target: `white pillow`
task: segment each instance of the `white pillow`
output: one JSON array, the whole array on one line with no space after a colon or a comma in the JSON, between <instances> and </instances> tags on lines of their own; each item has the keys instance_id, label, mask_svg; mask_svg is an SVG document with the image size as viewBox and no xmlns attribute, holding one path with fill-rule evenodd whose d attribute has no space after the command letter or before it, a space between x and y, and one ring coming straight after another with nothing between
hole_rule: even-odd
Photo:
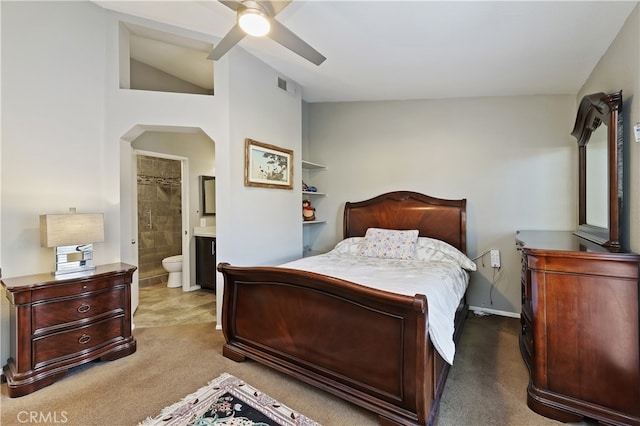
<instances>
[{"instance_id":1,"label":"white pillow","mask_svg":"<svg viewBox=\"0 0 640 426\"><path fill-rule=\"evenodd\" d=\"M419 237L416 246L415 259L422 261L440 261L444 260L449 261L453 261L461 267L470 271L475 271L477 268L476 264L464 254L454 247L443 241L426 237Z\"/></svg>"},{"instance_id":2,"label":"white pillow","mask_svg":"<svg viewBox=\"0 0 640 426\"><path fill-rule=\"evenodd\" d=\"M337 243L333 250L337 253L346 254L356 255L359 253L362 241L364 240L364 237L349 237Z\"/></svg>"},{"instance_id":3,"label":"white pillow","mask_svg":"<svg viewBox=\"0 0 640 426\"><path fill-rule=\"evenodd\" d=\"M389 259L413 259L419 232L418 230L392 230L376 228L368 228L358 254L365 257L369 257Z\"/></svg>"}]
</instances>

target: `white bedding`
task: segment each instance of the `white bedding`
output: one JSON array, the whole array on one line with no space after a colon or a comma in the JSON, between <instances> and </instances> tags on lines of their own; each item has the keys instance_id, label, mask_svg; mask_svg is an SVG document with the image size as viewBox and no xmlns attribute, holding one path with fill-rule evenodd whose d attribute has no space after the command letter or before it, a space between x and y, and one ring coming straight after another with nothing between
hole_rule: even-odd
<instances>
[{"instance_id":1,"label":"white bedding","mask_svg":"<svg viewBox=\"0 0 640 426\"><path fill-rule=\"evenodd\" d=\"M343 240L332 250L326 254L304 258L281 265L281 267L310 271L339 278L377 289L410 296L423 293L427 298L429 321L429 334L434 345L445 361L452 365L455 352L455 345L453 340L454 328L454 318L457 307L467 288L469 277L467 270L476 270L476 265L463 254L453 247L441 241L421 237L418 242L414 258L409 260L366 257L358 254L363 238L357 237Z\"/></svg>"}]
</instances>

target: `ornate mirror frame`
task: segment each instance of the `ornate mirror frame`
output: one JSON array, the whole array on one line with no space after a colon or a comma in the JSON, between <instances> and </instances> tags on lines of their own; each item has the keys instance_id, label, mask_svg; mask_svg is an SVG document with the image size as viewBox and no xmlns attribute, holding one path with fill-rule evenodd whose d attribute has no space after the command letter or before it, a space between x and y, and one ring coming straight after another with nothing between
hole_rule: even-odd
<instances>
[{"instance_id":1,"label":"ornate mirror frame","mask_svg":"<svg viewBox=\"0 0 640 426\"><path fill-rule=\"evenodd\" d=\"M610 94L598 93L584 96L579 107L574 128L571 134L577 139L579 148L579 214L578 229L574 232L578 236L597 243L613 251L621 249L621 230L623 199L623 139L622 116L622 91ZM588 193L587 182L587 145L592 134L602 123L607 127L607 132L608 220L608 229L596 226L587 223L587 197Z\"/></svg>"}]
</instances>

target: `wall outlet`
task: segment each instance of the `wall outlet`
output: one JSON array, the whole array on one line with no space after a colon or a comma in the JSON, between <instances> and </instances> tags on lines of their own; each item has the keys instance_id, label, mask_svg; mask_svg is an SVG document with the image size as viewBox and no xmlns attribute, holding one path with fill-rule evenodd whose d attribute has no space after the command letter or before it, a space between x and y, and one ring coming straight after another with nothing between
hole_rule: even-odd
<instances>
[{"instance_id":1,"label":"wall outlet","mask_svg":"<svg viewBox=\"0 0 640 426\"><path fill-rule=\"evenodd\" d=\"M500 253L498 249L491 249L490 253L491 263L491 267L494 268L500 268Z\"/></svg>"},{"instance_id":2,"label":"wall outlet","mask_svg":"<svg viewBox=\"0 0 640 426\"><path fill-rule=\"evenodd\" d=\"M200 221L200 226L203 227L207 226L206 223L206 218L201 218Z\"/></svg>"}]
</instances>

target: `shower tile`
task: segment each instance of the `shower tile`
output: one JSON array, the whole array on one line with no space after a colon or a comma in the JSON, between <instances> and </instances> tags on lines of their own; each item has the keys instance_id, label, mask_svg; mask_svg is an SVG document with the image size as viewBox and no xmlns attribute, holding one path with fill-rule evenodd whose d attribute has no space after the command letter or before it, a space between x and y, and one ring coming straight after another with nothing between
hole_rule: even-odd
<instances>
[{"instance_id":1,"label":"shower tile","mask_svg":"<svg viewBox=\"0 0 640 426\"><path fill-rule=\"evenodd\" d=\"M158 199L157 191L156 189L156 185L142 184L138 184L138 201L154 201ZM145 208L144 211L148 210L148 208Z\"/></svg>"},{"instance_id":2,"label":"shower tile","mask_svg":"<svg viewBox=\"0 0 640 426\"><path fill-rule=\"evenodd\" d=\"M155 233L150 231L146 231L140 232L139 230L139 250L143 250L153 248L156 246L156 242Z\"/></svg>"},{"instance_id":3,"label":"shower tile","mask_svg":"<svg viewBox=\"0 0 640 426\"><path fill-rule=\"evenodd\" d=\"M170 188L166 186L156 186L156 192L157 200L160 201L168 201L170 200L171 192Z\"/></svg>"}]
</instances>

